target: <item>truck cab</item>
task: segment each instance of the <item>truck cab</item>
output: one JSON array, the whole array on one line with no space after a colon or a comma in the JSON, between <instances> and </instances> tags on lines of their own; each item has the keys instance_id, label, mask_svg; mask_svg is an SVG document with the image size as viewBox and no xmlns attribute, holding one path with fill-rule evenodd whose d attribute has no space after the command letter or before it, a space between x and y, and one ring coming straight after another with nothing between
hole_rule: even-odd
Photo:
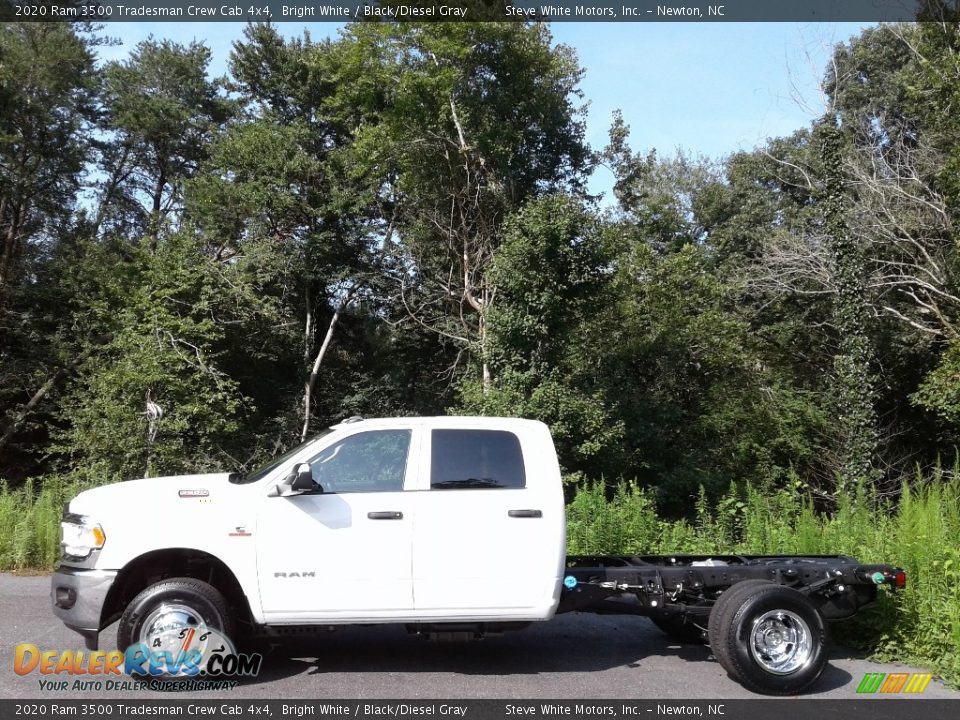
<instances>
[{"instance_id":1,"label":"truck cab","mask_svg":"<svg viewBox=\"0 0 960 720\"><path fill-rule=\"evenodd\" d=\"M143 641L170 621L161 609L177 606L180 621L205 623L229 634L237 623L256 628L353 623L461 624L526 622L550 619L558 608L565 565L564 505L560 471L549 429L540 422L512 418L440 417L356 420L341 423L246 475L229 473L141 479L87 490L73 499L65 511L61 563L52 577L53 612L96 647L98 632L119 618L118 648Z\"/></svg>"}]
</instances>

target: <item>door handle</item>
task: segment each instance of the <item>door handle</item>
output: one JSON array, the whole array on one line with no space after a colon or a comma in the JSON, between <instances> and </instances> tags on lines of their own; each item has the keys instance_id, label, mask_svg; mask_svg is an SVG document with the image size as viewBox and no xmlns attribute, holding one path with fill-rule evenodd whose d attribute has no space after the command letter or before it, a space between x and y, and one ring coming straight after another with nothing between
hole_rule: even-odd
<instances>
[{"instance_id":1,"label":"door handle","mask_svg":"<svg viewBox=\"0 0 960 720\"><path fill-rule=\"evenodd\" d=\"M517 509L517 510L508 510L508 516L512 518L542 518L543 515L541 510L535 509Z\"/></svg>"},{"instance_id":2,"label":"door handle","mask_svg":"<svg viewBox=\"0 0 960 720\"><path fill-rule=\"evenodd\" d=\"M366 513L369 520L399 520L403 518L403 513L399 511L375 511Z\"/></svg>"}]
</instances>

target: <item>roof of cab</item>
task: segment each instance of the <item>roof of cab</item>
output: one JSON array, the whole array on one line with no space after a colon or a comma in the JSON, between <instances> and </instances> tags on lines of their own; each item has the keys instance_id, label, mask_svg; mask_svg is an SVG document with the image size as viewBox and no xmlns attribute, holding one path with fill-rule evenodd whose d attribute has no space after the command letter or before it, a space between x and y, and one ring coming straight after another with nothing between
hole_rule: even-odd
<instances>
[{"instance_id":1,"label":"roof of cab","mask_svg":"<svg viewBox=\"0 0 960 720\"><path fill-rule=\"evenodd\" d=\"M426 426L444 428L468 427L477 428L494 428L544 426L540 421L513 417L465 416L436 416L432 417L412 417L366 418L352 417L331 426L331 429L340 429L346 427L397 427Z\"/></svg>"}]
</instances>

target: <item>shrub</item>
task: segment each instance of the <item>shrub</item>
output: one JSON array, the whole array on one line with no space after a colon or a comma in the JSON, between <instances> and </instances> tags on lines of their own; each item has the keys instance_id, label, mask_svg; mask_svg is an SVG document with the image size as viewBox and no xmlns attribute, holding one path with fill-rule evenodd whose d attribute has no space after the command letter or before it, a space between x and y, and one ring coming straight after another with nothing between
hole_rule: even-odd
<instances>
[{"instance_id":1,"label":"shrub","mask_svg":"<svg viewBox=\"0 0 960 720\"><path fill-rule=\"evenodd\" d=\"M794 477L785 488L772 491L748 486L742 492L733 487L712 507L702 492L695 505L695 521L663 519L657 515L655 494L629 482L620 482L609 495L606 484L579 481L578 491L566 510L569 554L849 554L866 563L887 562L905 568L908 578L907 590L894 594L882 592L878 603L849 622L837 624L833 632L839 641L869 649L876 659L915 663L937 671L950 685L960 683L960 469L956 464L949 473L938 466L929 476L904 481L898 501L884 500L861 490L841 498L834 513L817 512L802 483ZM93 478L49 476L15 490L0 481L0 570L52 569L58 556L58 525L64 502L94 482Z\"/></svg>"},{"instance_id":2,"label":"shrub","mask_svg":"<svg viewBox=\"0 0 960 720\"><path fill-rule=\"evenodd\" d=\"M881 499L864 490L855 491L841 498L833 514L817 512L802 483L794 477L783 490L767 491L748 486L742 493L733 487L712 507L702 492L695 504L695 526L684 520L658 519L652 494L622 482L608 500L601 484L583 484L568 509L568 553L573 554L695 553L702 554L849 554L866 563L886 562L905 568L908 579L906 591L895 593L881 592L879 603L848 622L835 624L834 635L841 642L870 650L875 659L912 663L931 668L952 685L960 684L960 467L947 472L938 466L929 477L904 482L897 502Z\"/></svg>"},{"instance_id":3,"label":"shrub","mask_svg":"<svg viewBox=\"0 0 960 720\"><path fill-rule=\"evenodd\" d=\"M20 489L10 490L5 482L0 483L0 570L52 569L59 555L59 526L64 504L84 487L79 482L52 476L44 479L36 484L30 480Z\"/></svg>"}]
</instances>

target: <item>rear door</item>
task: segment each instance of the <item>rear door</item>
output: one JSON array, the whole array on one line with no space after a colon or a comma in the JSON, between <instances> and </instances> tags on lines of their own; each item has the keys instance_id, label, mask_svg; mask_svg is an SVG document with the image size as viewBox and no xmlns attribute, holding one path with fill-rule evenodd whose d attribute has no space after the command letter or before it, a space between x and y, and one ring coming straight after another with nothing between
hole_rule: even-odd
<instances>
[{"instance_id":1,"label":"rear door","mask_svg":"<svg viewBox=\"0 0 960 720\"><path fill-rule=\"evenodd\" d=\"M430 482L417 493L417 521L414 528L413 563L415 605L418 615L442 617L537 617L552 614L563 551L563 498L553 445L544 426L541 434L481 427L437 428L424 433L424 457L430 464L420 472Z\"/></svg>"}]
</instances>

